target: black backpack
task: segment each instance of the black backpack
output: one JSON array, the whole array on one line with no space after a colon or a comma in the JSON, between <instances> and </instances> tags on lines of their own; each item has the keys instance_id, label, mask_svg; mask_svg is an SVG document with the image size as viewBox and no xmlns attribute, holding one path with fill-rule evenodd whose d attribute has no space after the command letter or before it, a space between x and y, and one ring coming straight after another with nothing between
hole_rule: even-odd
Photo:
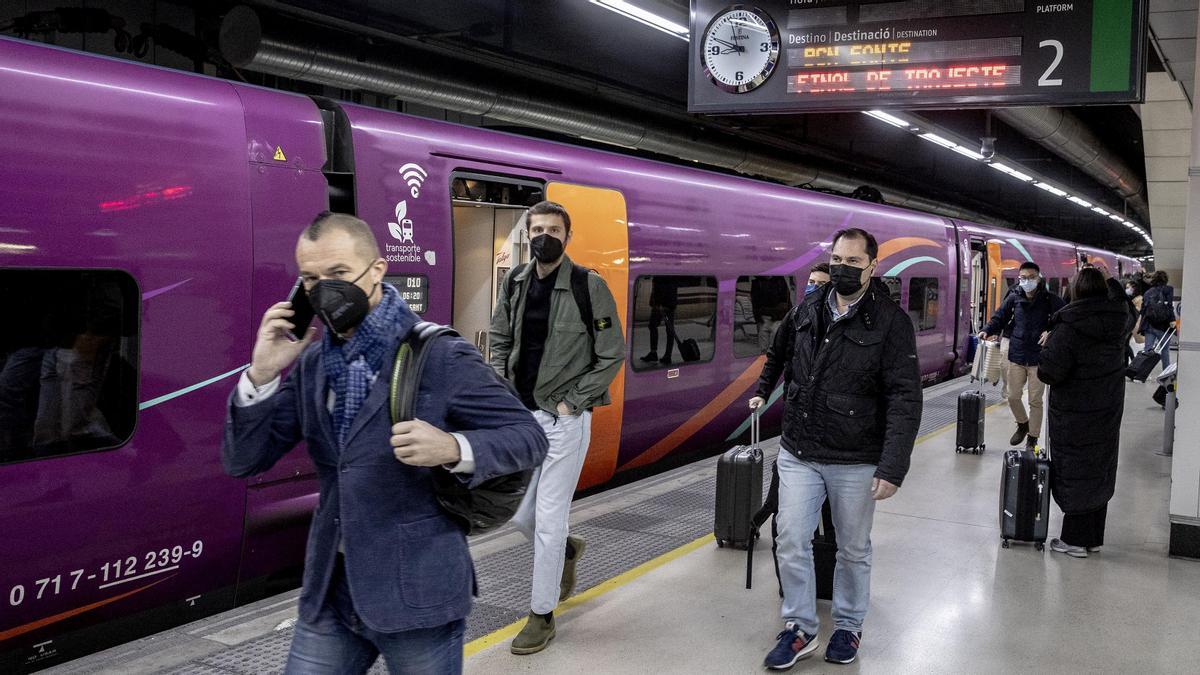
<instances>
[{"instance_id":1,"label":"black backpack","mask_svg":"<svg viewBox=\"0 0 1200 675\"><path fill-rule=\"evenodd\" d=\"M1158 286L1147 291L1143 296L1145 318L1151 327L1161 330L1166 329L1175 318L1173 305L1168 296L1165 286Z\"/></svg>"},{"instance_id":2,"label":"black backpack","mask_svg":"<svg viewBox=\"0 0 1200 675\"><path fill-rule=\"evenodd\" d=\"M439 504L467 535L483 533L504 524L512 518L522 502L532 475L532 469L504 475L485 481L475 488L470 488L455 475L441 468L432 468L436 498ZM398 349L388 390L392 424L413 419L416 400L429 352L426 348L432 341L444 335L458 337L458 333L449 327L429 322L418 322Z\"/></svg>"}]
</instances>

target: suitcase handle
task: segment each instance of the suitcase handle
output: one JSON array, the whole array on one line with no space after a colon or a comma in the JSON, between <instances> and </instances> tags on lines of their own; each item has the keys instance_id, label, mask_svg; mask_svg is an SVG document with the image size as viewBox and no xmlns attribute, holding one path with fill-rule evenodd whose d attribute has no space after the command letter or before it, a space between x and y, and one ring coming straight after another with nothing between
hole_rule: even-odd
<instances>
[{"instance_id":1,"label":"suitcase handle","mask_svg":"<svg viewBox=\"0 0 1200 675\"><path fill-rule=\"evenodd\" d=\"M759 448L760 442L759 409L755 409L752 411L751 422L751 448Z\"/></svg>"}]
</instances>

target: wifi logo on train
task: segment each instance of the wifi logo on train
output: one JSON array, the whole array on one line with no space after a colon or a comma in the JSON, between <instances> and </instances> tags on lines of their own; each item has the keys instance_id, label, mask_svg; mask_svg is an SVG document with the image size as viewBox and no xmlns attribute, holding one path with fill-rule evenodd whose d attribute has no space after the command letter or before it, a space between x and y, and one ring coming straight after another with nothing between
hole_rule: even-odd
<instances>
[{"instance_id":1,"label":"wifi logo on train","mask_svg":"<svg viewBox=\"0 0 1200 675\"><path fill-rule=\"evenodd\" d=\"M390 235L403 243L413 243L414 226L412 220L405 217L407 213L407 200L401 200L394 207L395 221L388 223ZM420 189L428 175L427 171L415 163L406 163L399 170L413 198L419 198Z\"/></svg>"}]
</instances>

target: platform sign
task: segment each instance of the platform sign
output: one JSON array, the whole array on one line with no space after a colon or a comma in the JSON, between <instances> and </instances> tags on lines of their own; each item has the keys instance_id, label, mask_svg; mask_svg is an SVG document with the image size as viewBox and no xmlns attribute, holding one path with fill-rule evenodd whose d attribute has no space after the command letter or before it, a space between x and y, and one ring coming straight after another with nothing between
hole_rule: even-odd
<instances>
[{"instance_id":1,"label":"platform sign","mask_svg":"<svg viewBox=\"0 0 1200 675\"><path fill-rule=\"evenodd\" d=\"M422 315L428 310L429 290L429 278L424 275L390 275L385 277L384 281L395 287L410 309L418 315Z\"/></svg>"},{"instance_id":2,"label":"platform sign","mask_svg":"<svg viewBox=\"0 0 1200 675\"><path fill-rule=\"evenodd\" d=\"M1095 0L1083 2L1032 2L1025 0L917 0L845 2L833 0L762 0L741 5L719 0L692 0L689 70L689 111L699 113L764 113L902 108L940 108L1131 103L1143 97L1147 30L1145 0Z\"/></svg>"}]
</instances>

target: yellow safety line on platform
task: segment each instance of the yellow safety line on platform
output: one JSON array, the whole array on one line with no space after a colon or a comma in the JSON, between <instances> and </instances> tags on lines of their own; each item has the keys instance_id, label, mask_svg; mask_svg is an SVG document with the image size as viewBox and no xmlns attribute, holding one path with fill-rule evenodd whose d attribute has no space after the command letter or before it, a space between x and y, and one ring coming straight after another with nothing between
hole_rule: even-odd
<instances>
[{"instance_id":1,"label":"yellow safety line on platform","mask_svg":"<svg viewBox=\"0 0 1200 675\"><path fill-rule=\"evenodd\" d=\"M708 534L691 542L657 557L568 599L557 606L556 614L560 614L625 585L642 576L662 566L715 541L714 534ZM523 618L515 622L470 642L464 646L464 656L468 658L502 642L509 640L516 636L524 625L527 618ZM915 443L919 444L927 441L955 427L955 421L918 438ZM1004 400L987 407L987 412L1004 404Z\"/></svg>"},{"instance_id":2,"label":"yellow safety line on platform","mask_svg":"<svg viewBox=\"0 0 1200 675\"><path fill-rule=\"evenodd\" d=\"M559 604L555 614L560 614L625 585L634 580L662 566L715 541L714 534L708 534L691 542L648 561L632 569L574 596ZM466 657L470 657L501 642L508 640L516 636L527 619L523 618L490 634L476 639L465 646L464 651Z\"/></svg>"}]
</instances>

